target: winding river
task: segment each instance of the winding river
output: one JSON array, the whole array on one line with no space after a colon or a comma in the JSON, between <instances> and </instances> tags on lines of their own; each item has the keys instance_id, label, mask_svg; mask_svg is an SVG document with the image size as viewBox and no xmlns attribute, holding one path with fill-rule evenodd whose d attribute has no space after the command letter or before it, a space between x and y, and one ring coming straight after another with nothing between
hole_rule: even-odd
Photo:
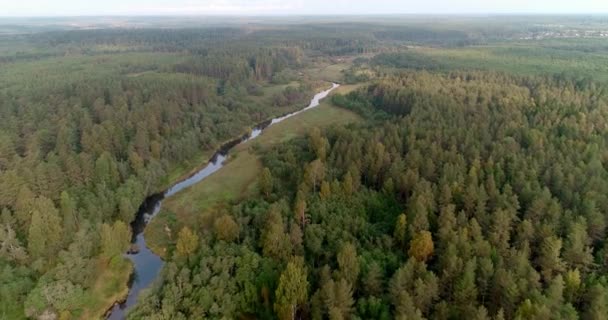
<instances>
[{"instance_id":1,"label":"winding river","mask_svg":"<svg viewBox=\"0 0 608 320\"><path fill-rule=\"evenodd\" d=\"M144 235L144 230L149 221L160 211L163 199L170 197L187 188L200 182L223 167L229 151L238 145L257 138L266 128L310 109L317 107L322 99L340 85L333 83L330 89L317 93L312 99L309 105L305 108L293 113L267 121L257 126L248 134L225 145L216 153L205 167L188 178L177 183L164 192L150 196L144 201L139 210L135 221L131 224L134 236L133 243L138 250L127 255L134 265L134 271L129 284L130 289L127 298L124 302L115 304L113 308L109 311L107 319L116 320L124 319L128 310L136 304L139 293L150 285L155 280L164 264L161 258L155 254L147 247Z\"/></svg>"}]
</instances>

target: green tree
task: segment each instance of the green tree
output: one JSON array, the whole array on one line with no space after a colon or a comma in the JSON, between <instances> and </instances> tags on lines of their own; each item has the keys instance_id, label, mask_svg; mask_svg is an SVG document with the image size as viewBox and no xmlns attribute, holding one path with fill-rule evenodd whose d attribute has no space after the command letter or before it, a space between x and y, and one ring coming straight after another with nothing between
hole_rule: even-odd
<instances>
[{"instance_id":1,"label":"green tree","mask_svg":"<svg viewBox=\"0 0 608 320\"><path fill-rule=\"evenodd\" d=\"M329 145L327 138L323 137L320 130L317 128L313 128L309 134L309 141L311 148L315 154L318 159L325 160L327 152Z\"/></svg>"},{"instance_id":2,"label":"green tree","mask_svg":"<svg viewBox=\"0 0 608 320\"><path fill-rule=\"evenodd\" d=\"M28 234L28 252L35 258L44 258L53 260L61 248L61 244L63 236L63 230L61 221L58 211L50 199L40 197L35 200L31 222Z\"/></svg>"},{"instance_id":3,"label":"green tree","mask_svg":"<svg viewBox=\"0 0 608 320\"><path fill-rule=\"evenodd\" d=\"M112 225L106 223L102 224L100 229L101 245L102 252L105 257L110 259L116 256L118 256L126 252L131 241L131 231L128 225L121 221L117 221Z\"/></svg>"},{"instance_id":4,"label":"green tree","mask_svg":"<svg viewBox=\"0 0 608 320\"><path fill-rule=\"evenodd\" d=\"M32 211L34 207L35 201L35 194L26 186L22 186L17 195L15 206L15 215L17 219L18 223L18 230L24 234L28 232L30 225L32 217Z\"/></svg>"},{"instance_id":5,"label":"green tree","mask_svg":"<svg viewBox=\"0 0 608 320\"><path fill-rule=\"evenodd\" d=\"M394 230L393 237L395 241L399 246L404 247L406 243L407 231L407 217L405 214L401 214L397 217L397 221Z\"/></svg>"},{"instance_id":6,"label":"green tree","mask_svg":"<svg viewBox=\"0 0 608 320\"><path fill-rule=\"evenodd\" d=\"M362 283L363 283L363 287L366 293L371 296L380 296L383 290L383 285L384 277L383 272L381 268L377 262L373 262L369 267L367 273L364 277Z\"/></svg>"},{"instance_id":7,"label":"green tree","mask_svg":"<svg viewBox=\"0 0 608 320\"><path fill-rule=\"evenodd\" d=\"M345 279L341 279L337 281L331 280L324 284L322 288L323 298L326 309L331 319L341 320L342 319L350 319L354 304L352 285Z\"/></svg>"},{"instance_id":8,"label":"green tree","mask_svg":"<svg viewBox=\"0 0 608 320\"><path fill-rule=\"evenodd\" d=\"M541 269L541 273L546 281L550 281L555 273L563 271L564 266L562 261L560 257L560 253L562 248L562 243L561 239L553 236L550 236L543 239L540 247L540 251L539 256L537 259L538 264Z\"/></svg>"},{"instance_id":9,"label":"green tree","mask_svg":"<svg viewBox=\"0 0 608 320\"><path fill-rule=\"evenodd\" d=\"M279 319L285 320L289 319L292 320L296 319L297 312L299 308L306 303L308 295L308 288L307 271L301 258L293 258L287 265L280 277L277 289L275 295L276 297L274 307Z\"/></svg>"},{"instance_id":10,"label":"green tree","mask_svg":"<svg viewBox=\"0 0 608 320\"><path fill-rule=\"evenodd\" d=\"M585 223L576 222L571 225L571 230L567 237L564 248L563 256L564 260L570 267L586 271L593 261L592 248L588 245L591 241L587 234Z\"/></svg>"},{"instance_id":11,"label":"green tree","mask_svg":"<svg viewBox=\"0 0 608 320\"><path fill-rule=\"evenodd\" d=\"M79 224L79 220L76 206L75 202L67 192L63 191L60 198L60 205L61 215L63 218L63 228L66 235L71 237L78 229Z\"/></svg>"},{"instance_id":12,"label":"green tree","mask_svg":"<svg viewBox=\"0 0 608 320\"><path fill-rule=\"evenodd\" d=\"M608 319L608 289L600 284L597 284L590 288L587 294L587 303L584 314L584 319L591 319L604 320Z\"/></svg>"},{"instance_id":13,"label":"green tree","mask_svg":"<svg viewBox=\"0 0 608 320\"><path fill-rule=\"evenodd\" d=\"M283 220L277 206L272 206L268 214L266 225L262 233L261 242L262 240L262 251L264 256L271 257L278 260L286 260L291 253L291 243L288 235L285 231Z\"/></svg>"},{"instance_id":14,"label":"green tree","mask_svg":"<svg viewBox=\"0 0 608 320\"><path fill-rule=\"evenodd\" d=\"M326 168L324 163L320 159L316 159L309 164L305 169L305 181L307 185L312 186L314 192L316 192L318 184L325 179L326 173Z\"/></svg>"},{"instance_id":15,"label":"green tree","mask_svg":"<svg viewBox=\"0 0 608 320\"><path fill-rule=\"evenodd\" d=\"M265 197L267 198L272 194L273 188L273 178L271 173L269 169L268 168L264 168L260 176L259 180L259 184L260 190Z\"/></svg>"}]
</instances>

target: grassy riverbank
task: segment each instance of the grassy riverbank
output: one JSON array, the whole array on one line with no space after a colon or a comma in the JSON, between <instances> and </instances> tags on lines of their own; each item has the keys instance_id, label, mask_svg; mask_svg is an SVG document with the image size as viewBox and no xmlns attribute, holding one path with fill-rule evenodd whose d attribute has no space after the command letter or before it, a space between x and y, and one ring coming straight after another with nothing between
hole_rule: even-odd
<instances>
[{"instance_id":1,"label":"grassy riverbank","mask_svg":"<svg viewBox=\"0 0 608 320\"><path fill-rule=\"evenodd\" d=\"M343 125L359 121L359 117L352 112L333 106L326 98L319 107L308 111L270 127L259 137L255 140L242 145L232 151L224 168L200 183L164 201L162 211L146 228L146 238L148 246L156 253L163 257L167 254L174 241L178 231L184 225L200 224L205 225L207 220L213 217L215 212L220 211L222 204L237 201L257 190L257 180L261 166L260 162L252 148L268 148L303 134L315 127L326 127L336 125ZM339 87L335 92L345 93L353 90L357 87L348 85Z\"/></svg>"},{"instance_id":2,"label":"grassy riverbank","mask_svg":"<svg viewBox=\"0 0 608 320\"><path fill-rule=\"evenodd\" d=\"M201 169L222 145L231 141L234 137L231 138L218 144L209 150L202 150L192 158L172 166L163 181L161 187L158 192L168 188L175 183L188 177ZM338 73L345 67L342 65L331 65L318 68L319 69L330 69L334 71L331 74L319 73L317 77L311 76L316 73L317 68L308 69L305 72L306 81L313 83L313 91L317 92L331 87L330 81L337 82L339 81ZM262 89L262 95L258 96L253 96L247 97L259 104L272 104L272 97L283 91L288 87L300 87L301 81L293 81L287 84L267 84ZM273 114L272 117L276 117L281 115L281 113L286 113L296 111L304 107L303 105L295 105L290 107L287 111L281 110ZM244 129L243 134L247 131ZM340 71L336 71L338 68Z\"/></svg>"}]
</instances>

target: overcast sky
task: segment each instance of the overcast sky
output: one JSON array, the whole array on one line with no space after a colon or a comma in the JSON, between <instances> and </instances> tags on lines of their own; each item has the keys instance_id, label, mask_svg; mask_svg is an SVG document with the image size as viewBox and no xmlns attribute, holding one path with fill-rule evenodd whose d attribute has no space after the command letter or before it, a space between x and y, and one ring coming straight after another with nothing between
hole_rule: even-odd
<instances>
[{"instance_id":1,"label":"overcast sky","mask_svg":"<svg viewBox=\"0 0 608 320\"><path fill-rule=\"evenodd\" d=\"M387 14L428 13L443 14L524 13L560 13L564 14L589 13L608 13L608 0L365 0L208 0L0 0L0 16L59 16L90 15L290 15L301 14L305 15L316 14Z\"/></svg>"}]
</instances>

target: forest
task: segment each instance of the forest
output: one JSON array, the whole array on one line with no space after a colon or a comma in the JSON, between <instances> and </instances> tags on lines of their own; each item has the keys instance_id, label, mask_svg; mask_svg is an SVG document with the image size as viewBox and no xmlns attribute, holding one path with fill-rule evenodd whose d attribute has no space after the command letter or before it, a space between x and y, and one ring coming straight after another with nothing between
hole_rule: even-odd
<instances>
[{"instance_id":1,"label":"forest","mask_svg":"<svg viewBox=\"0 0 608 320\"><path fill-rule=\"evenodd\" d=\"M264 170L259 177L259 194L228 207L217 207L207 225L183 226L174 245L173 257L163 272L163 279L129 317L135 319L239 318L326 319L604 319L608 313L608 251L606 245L607 174L606 131L606 88L600 84L578 89L575 82L542 77L522 77L490 72L455 72L444 75L415 70L383 77L350 94L333 96L334 104L356 111L368 119L360 125L311 131L308 135L282 145L263 155Z\"/></svg>"},{"instance_id":2,"label":"forest","mask_svg":"<svg viewBox=\"0 0 608 320\"><path fill-rule=\"evenodd\" d=\"M167 240L162 273L128 314L128 319L606 319L608 315L608 96L605 43L595 38L571 38L554 30L551 18L502 18L488 30L484 18L430 24L416 17L406 23L373 20L293 23L192 25L172 27L73 29L0 26L0 319L97 319L124 296L133 267L125 256L133 236L130 225L145 197L163 190L208 160L222 144L249 131L256 124L304 107L313 95L332 81L352 85L330 97L327 103L358 115L350 124L324 118L325 124L271 145L250 148L259 163L254 192L214 203L187 223L169 206L162 211L175 234ZM597 19L570 18L563 22L594 34L605 25ZM176 197L195 201L187 190Z\"/></svg>"}]
</instances>

